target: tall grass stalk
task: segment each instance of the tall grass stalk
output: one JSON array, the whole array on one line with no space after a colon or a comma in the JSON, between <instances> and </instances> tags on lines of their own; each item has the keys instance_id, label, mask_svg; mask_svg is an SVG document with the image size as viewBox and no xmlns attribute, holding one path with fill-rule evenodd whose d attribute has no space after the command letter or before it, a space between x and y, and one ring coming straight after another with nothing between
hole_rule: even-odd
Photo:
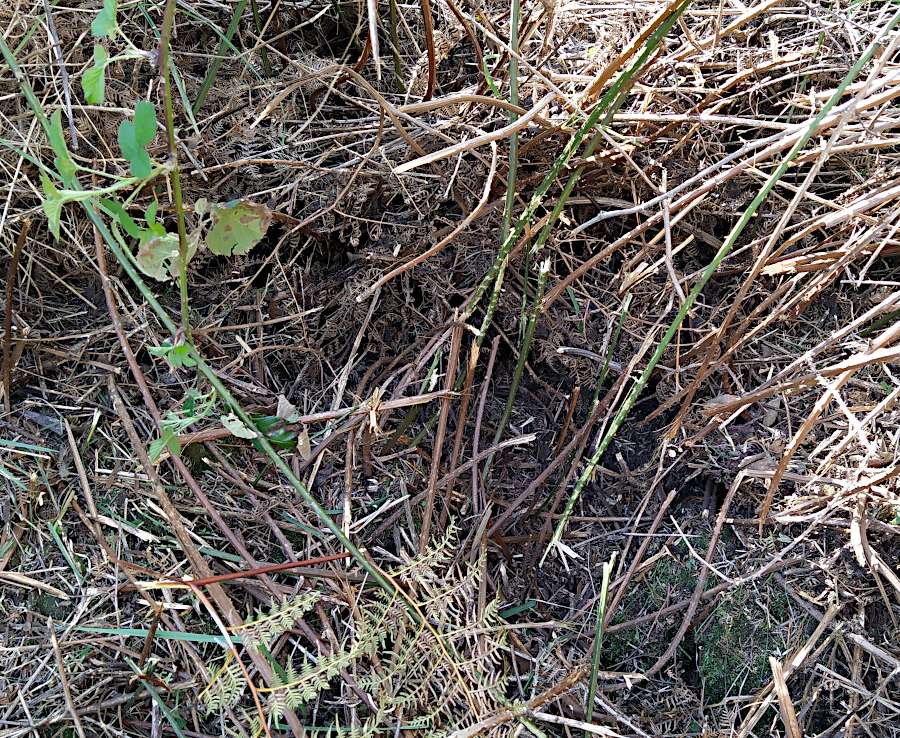
<instances>
[{"instance_id":1,"label":"tall grass stalk","mask_svg":"<svg viewBox=\"0 0 900 738\"><path fill-rule=\"evenodd\" d=\"M230 46L246 7L248 0L239 0L235 7L229 24L213 57L196 98L192 106L192 112L196 115L203 105L211 87L225 58L226 46Z\"/></svg>"},{"instance_id":2,"label":"tall grass stalk","mask_svg":"<svg viewBox=\"0 0 900 738\"><path fill-rule=\"evenodd\" d=\"M466 307L462 317L467 318L473 313L490 285L494 287L480 330L481 341L490 325L502 285L502 278L510 251L528 226L564 167L580 148L585 138L602 120L606 120L623 93L659 45L664 37L688 6L691 0L678 0L672 3L672 11L665 16L647 40L638 56L610 87L580 127L572 136L553 164L550 170L536 189L514 227L503 242L493 264L475 290ZM571 175L552 212L558 217L584 168L580 167ZM556 220L551 216L546 226L548 235Z\"/></svg>"},{"instance_id":3,"label":"tall grass stalk","mask_svg":"<svg viewBox=\"0 0 900 738\"><path fill-rule=\"evenodd\" d=\"M604 563L602 573L601 589L598 601L594 643L592 653L591 669L585 711L585 721L590 723L593 715L594 699L596 694L599 668L604 632L604 627L609 586L612 569L616 557L614 552L610 560Z\"/></svg>"},{"instance_id":4,"label":"tall grass stalk","mask_svg":"<svg viewBox=\"0 0 900 738\"><path fill-rule=\"evenodd\" d=\"M811 119L806 129L778 166L768 178L750 204L744 211L727 238L693 287L660 341L644 370L626 397L579 478L541 560L541 564L562 538L575 506L586 484L643 390L652 373L681 324L709 280L730 252L740 235L777 183L790 167L792 162L815 134L824 119L841 98L879 47L881 40L900 20L899 8L856 61L816 116Z\"/></svg>"}]
</instances>

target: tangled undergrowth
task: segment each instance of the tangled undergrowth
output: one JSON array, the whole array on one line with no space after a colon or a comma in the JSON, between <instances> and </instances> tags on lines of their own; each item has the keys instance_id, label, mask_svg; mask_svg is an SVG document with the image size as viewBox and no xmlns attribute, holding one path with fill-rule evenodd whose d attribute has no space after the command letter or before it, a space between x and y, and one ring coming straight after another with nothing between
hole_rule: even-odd
<instances>
[{"instance_id":1,"label":"tangled undergrowth","mask_svg":"<svg viewBox=\"0 0 900 738\"><path fill-rule=\"evenodd\" d=\"M0 251L5 282L0 431L0 736L501 735L895 736L900 732L900 546L900 271L900 7L880 0L681 0L620 3L327 2L91 0L76 4L13 1L0 9Z\"/></svg>"}]
</instances>

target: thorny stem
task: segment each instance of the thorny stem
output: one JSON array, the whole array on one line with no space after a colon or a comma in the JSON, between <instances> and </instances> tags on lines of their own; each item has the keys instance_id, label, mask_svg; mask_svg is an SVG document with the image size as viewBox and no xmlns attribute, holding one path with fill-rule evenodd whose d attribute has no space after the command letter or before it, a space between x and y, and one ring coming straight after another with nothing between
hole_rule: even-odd
<instances>
[{"instance_id":1,"label":"thorny stem","mask_svg":"<svg viewBox=\"0 0 900 738\"><path fill-rule=\"evenodd\" d=\"M182 329L186 343L192 343L187 275L188 248L180 174L175 133L174 112L171 86L170 51L171 38L174 26L176 0L167 0L160 37L159 62L163 87L169 163L171 168L170 178L176 213L178 237L179 267L178 281L180 297Z\"/></svg>"}]
</instances>

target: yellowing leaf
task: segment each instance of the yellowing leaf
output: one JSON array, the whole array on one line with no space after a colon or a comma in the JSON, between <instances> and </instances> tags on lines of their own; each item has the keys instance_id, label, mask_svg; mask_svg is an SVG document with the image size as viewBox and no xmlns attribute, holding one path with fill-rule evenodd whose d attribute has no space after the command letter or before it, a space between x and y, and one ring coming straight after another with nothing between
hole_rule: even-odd
<instances>
[{"instance_id":1,"label":"yellowing leaf","mask_svg":"<svg viewBox=\"0 0 900 738\"><path fill-rule=\"evenodd\" d=\"M167 281L173 273L177 273L178 253L178 234L164 233L162 235L158 235L142 240L135 258L138 266L143 273L160 281Z\"/></svg>"},{"instance_id":2,"label":"yellowing leaf","mask_svg":"<svg viewBox=\"0 0 900 738\"><path fill-rule=\"evenodd\" d=\"M247 439L253 439L258 437L257 432L249 428L234 414L228 414L220 417L220 421L224 427L236 437Z\"/></svg>"},{"instance_id":3,"label":"yellowing leaf","mask_svg":"<svg viewBox=\"0 0 900 738\"><path fill-rule=\"evenodd\" d=\"M223 256L242 255L250 251L264 236L271 221L271 212L266 206L245 200L241 200L223 205L209 204L199 201L194 208L198 212L208 212L212 219L212 226L206 236L206 244L213 253Z\"/></svg>"}]
</instances>

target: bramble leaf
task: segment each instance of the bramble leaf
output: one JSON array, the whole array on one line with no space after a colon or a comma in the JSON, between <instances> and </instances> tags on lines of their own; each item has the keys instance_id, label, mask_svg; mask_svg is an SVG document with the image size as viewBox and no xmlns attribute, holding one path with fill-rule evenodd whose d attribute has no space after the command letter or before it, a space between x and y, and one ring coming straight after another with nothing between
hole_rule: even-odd
<instances>
[{"instance_id":1,"label":"bramble leaf","mask_svg":"<svg viewBox=\"0 0 900 738\"><path fill-rule=\"evenodd\" d=\"M271 221L272 214L267 206L244 200L239 200L222 205L214 204L198 201L195 205L195 211L201 213L209 213L212 220L212 226L206 235L205 243L213 253L223 256L242 255L250 251L264 236Z\"/></svg>"},{"instance_id":2,"label":"bramble leaf","mask_svg":"<svg viewBox=\"0 0 900 738\"><path fill-rule=\"evenodd\" d=\"M173 369L177 369L183 367L192 367L196 366L196 361L191 357L189 349L186 344L181 344L173 345L168 341L157 347L149 347L148 352L154 356L165 358ZM197 401L193 398L189 398L185 403L183 410L190 413L194 412L194 406Z\"/></svg>"},{"instance_id":3,"label":"bramble leaf","mask_svg":"<svg viewBox=\"0 0 900 738\"><path fill-rule=\"evenodd\" d=\"M48 220L49 229L57 241L60 237L60 232L61 212L64 201L61 193L45 173L41 170L40 175L42 187L44 191L44 197L41 202L42 208Z\"/></svg>"},{"instance_id":4,"label":"bramble leaf","mask_svg":"<svg viewBox=\"0 0 900 738\"><path fill-rule=\"evenodd\" d=\"M107 37L112 35L116 28L116 22L117 0L104 0L103 7L94 20L91 25L91 32L94 37Z\"/></svg>"},{"instance_id":5,"label":"bramble leaf","mask_svg":"<svg viewBox=\"0 0 900 738\"><path fill-rule=\"evenodd\" d=\"M151 160L145 149L146 145L152 141L156 132L156 115L154 106L145 100L136 104L134 121L125 120L120 123L118 134L118 142L123 155L129 162L133 176L141 178L149 176L152 170Z\"/></svg>"},{"instance_id":6,"label":"bramble leaf","mask_svg":"<svg viewBox=\"0 0 900 738\"><path fill-rule=\"evenodd\" d=\"M93 52L94 65L86 70L82 76L81 84L86 103L100 105L105 101L105 71L109 58L108 53L103 45L95 44Z\"/></svg>"}]
</instances>

